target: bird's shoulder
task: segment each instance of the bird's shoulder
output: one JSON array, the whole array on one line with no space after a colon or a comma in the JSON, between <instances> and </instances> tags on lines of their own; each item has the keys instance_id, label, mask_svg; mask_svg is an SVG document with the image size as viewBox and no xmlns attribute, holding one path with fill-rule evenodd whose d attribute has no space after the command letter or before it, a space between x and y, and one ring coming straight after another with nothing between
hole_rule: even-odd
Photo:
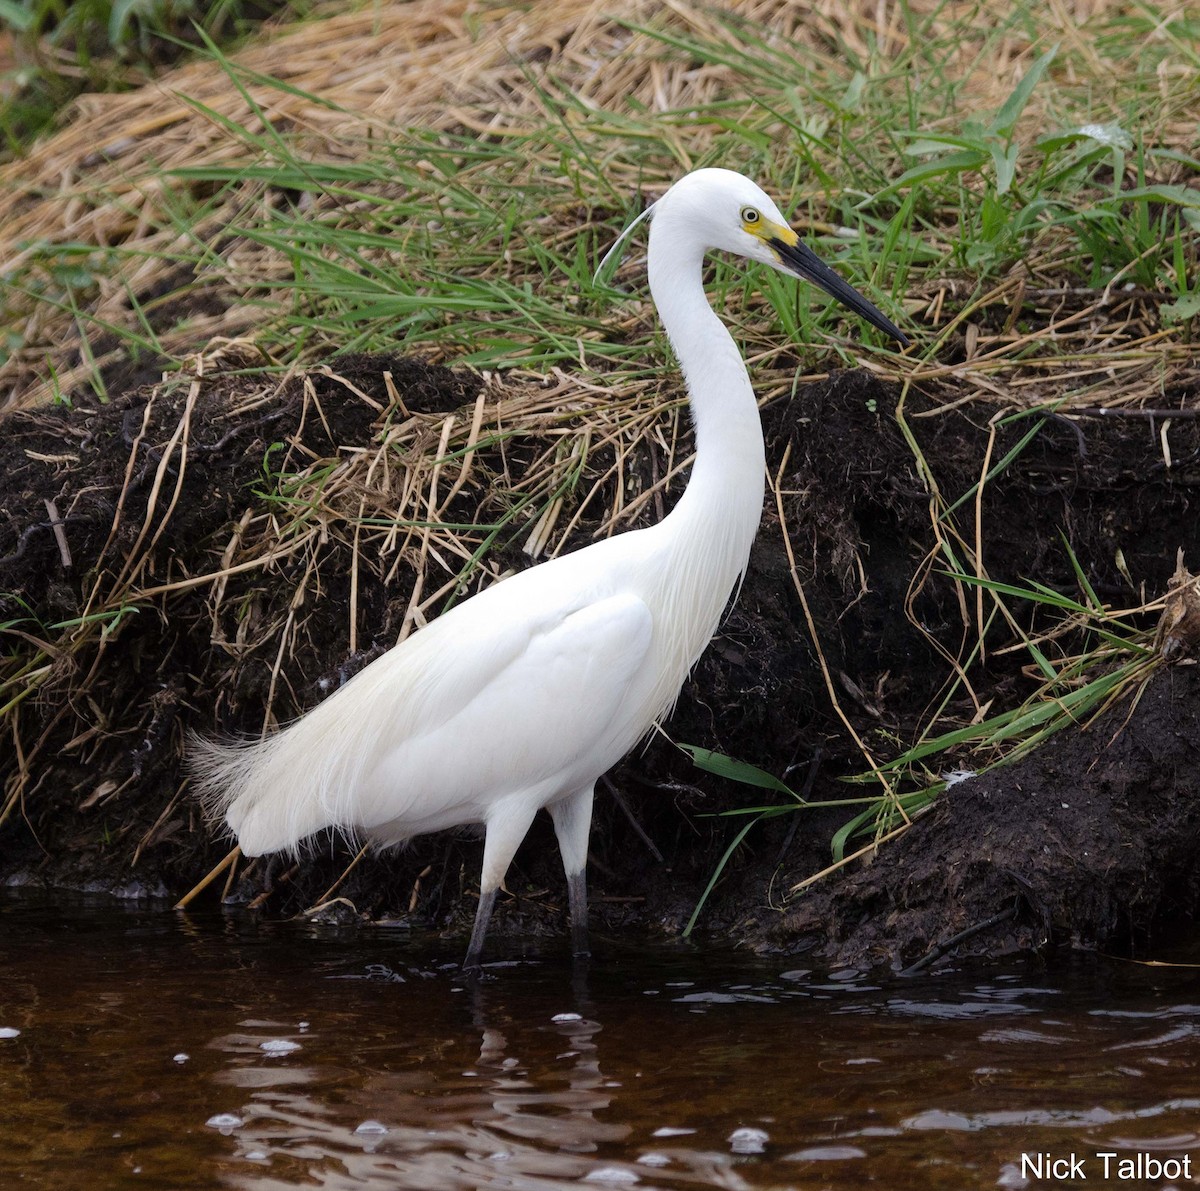
<instances>
[{"instance_id":1,"label":"bird's shoulder","mask_svg":"<svg viewBox=\"0 0 1200 1191\"><path fill-rule=\"evenodd\" d=\"M620 582L610 569L570 562L576 556L566 556L505 579L444 613L368 666L352 683L369 703L372 693L390 702L399 695L411 730L454 714L490 689L530 683L543 688L555 682L551 672L564 676L607 669L614 675L634 673L649 649L654 620L645 600Z\"/></svg>"},{"instance_id":2,"label":"bird's shoulder","mask_svg":"<svg viewBox=\"0 0 1200 1191\"><path fill-rule=\"evenodd\" d=\"M464 649L468 642L499 660L506 654L519 654L536 642L555 638L564 648L576 640L582 645L590 639L598 641L608 634L630 631L640 636L650 623L650 613L644 600L610 574L584 567L555 565L563 558L505 579L447 612L416 635L414 641L425 635L427 648L439 647L438 638ZM536 577L536 582L527 581L525 576Z\"/></svg>"},{"instance_id":3,"label":"bird's shoulder","mask_svg":"<svg viewBox=\"0 0 1200 1191\"><path fill-rule=\"evenodd\" d=\"M624 595L637 596L639 534L632 533L599 542L573 553L557 557L500 580L469 599L458 604L421 631L427 633L441 625L440 633L459 634L471 627L488 634L499 632L501 620L517 632L523 626L531 631L547 631L584 608Z\"/></svg>"}]
</instances>

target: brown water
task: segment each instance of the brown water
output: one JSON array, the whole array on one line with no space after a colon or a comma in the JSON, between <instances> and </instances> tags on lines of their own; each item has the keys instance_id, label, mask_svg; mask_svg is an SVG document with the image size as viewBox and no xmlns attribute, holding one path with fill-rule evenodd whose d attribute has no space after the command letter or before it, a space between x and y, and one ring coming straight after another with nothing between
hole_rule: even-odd
<instances>
[{"instance_id":1,"label":"brown water","mask_svg":"<svg viewBox=\"0 0 1200 1191\"><path fill-rule=\"evenodd\" d=\"M0 1188L422 1188L855 1188L865 1185L902 1189L1046 1186L1194 1186L1200 1162L1200 995L1195 972L1075 958L1049 968L1029 960L918 978L823 978L789 961L765 962L727 953L600 940L592 964L575 971L558 945L488 969L492 978L472 988L456 972L457 949L433 951L387 929L348 932L74 902L57 906L16 895L0 900ZM1188 1158L1191 1177L1117 1179L1117 1162L1140 1154L1159 1161ZM1032 1177L1021 1153L1082 1160L1086 1181ZM1117 1153L1104 1180L1100 1152ZM496 952L520 946L497 938Z\"/></svg>"}]
</instances>

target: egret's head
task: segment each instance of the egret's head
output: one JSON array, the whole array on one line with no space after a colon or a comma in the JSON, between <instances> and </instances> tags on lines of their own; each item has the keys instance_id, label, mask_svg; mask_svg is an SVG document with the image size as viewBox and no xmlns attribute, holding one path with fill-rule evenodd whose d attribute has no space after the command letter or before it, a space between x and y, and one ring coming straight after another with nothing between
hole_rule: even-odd
<instances>
[{"instance_id":1,"label":"egret's head","mask_svg":"<svg viewBox=\"0 0 1200 1191\"><path fill-rule=\"evenodd\" d=\"M656 221L666 217L675 228L683 229L705 248L727 251L802 278L815 285L905 346L909 339L873 305L813 253L790 226L771 198L755 182L731 170L705 167L682 177L648 212Z\"/></svg>"},{"instance_id":2,"label":"egret's head","mask_svg":"<svg viewBox=\"0 0 1200 1191\"><path fill-rule=\"evenodd\" d=\"M749 178L730 170L719 168L704 168L689 173L675 183L655 206L654 219L666 217L706 248L728 252L780 268L780 257L773 243L796 239L785 219L771 198Z\"/></svg>"}]
</instances>

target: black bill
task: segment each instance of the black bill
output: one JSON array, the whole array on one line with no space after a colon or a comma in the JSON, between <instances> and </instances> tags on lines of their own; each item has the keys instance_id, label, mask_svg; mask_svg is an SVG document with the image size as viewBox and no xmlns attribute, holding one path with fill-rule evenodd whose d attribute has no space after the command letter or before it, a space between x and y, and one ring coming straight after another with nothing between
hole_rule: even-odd
<instances>
[{"instance_id":1,"label":"black bill","mask_svg":"<svg viewBox=\"0 0 1200 1191\"><path fill-rule=\"evenodd\" d=\"M872 304L800 241L790 244L777 235L767 240L787 269L818 287L904 346L910 344L907 336Z\"/></svg>"}]
</instances>

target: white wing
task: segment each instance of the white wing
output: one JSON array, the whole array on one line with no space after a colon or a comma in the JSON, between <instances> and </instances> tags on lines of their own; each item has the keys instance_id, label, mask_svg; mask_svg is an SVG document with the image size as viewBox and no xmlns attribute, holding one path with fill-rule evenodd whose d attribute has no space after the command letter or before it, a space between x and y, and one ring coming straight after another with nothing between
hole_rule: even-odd
<instances>
[{"instance_id":1,"label":"white wing","mask_svg":"<svg viewBox=\"0 0 1200 1191\"><path fill-rule=\"evenodd\" d=\"M561 611L556 617L538 616L491 628L483 642L455 637L452 662L442 654L436 715L423 714L424 727L397 740L382 734L375 764L363 770L355 795L354 821L385 842L457 823L482 819L493 803L511 793L542 791L546 801L597 777L627 750L648 725L635 723L637 700L630 700L631 688L647 657L652 635L652 617L644 602L625 593ZM476 654L487 651L490 665L480 666ZM460 671L459 656L468 659Z\"/></svg>"},{"instance_id":2,"label":"white wing","mask_svg":"<svg viewBox=\"0 0 1200 1191\"><path fill-rule=\"evenodd\" d=\"M216 796L247 855L287 848L326 825L361 829L384 842L481 818L489 805L505 793L573 780L583 770L593 779L625 752L647 726L624 723L635 712L626 699L651 645L652 617L643 600L626 593L584 598L573 583L550 582L563 572L545 566L505 582L464 603L376 661L318 707L274 737L253 747L211 752L199 762L203 782Z\"/></svg>"}]
</instances>

